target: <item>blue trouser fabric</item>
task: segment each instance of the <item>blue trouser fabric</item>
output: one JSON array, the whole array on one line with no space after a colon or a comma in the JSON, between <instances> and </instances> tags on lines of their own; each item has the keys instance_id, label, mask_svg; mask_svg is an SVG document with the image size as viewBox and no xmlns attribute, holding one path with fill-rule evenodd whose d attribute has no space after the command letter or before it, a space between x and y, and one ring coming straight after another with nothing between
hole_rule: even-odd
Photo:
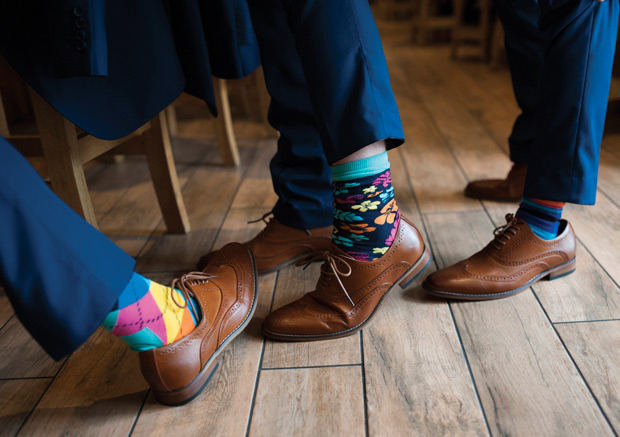
<instances>
[{"instance_id":1,"label":"blue trouser fabric","mask_svg":"<svg viewBox=\"0 0 620 437\"><path fill-rule=\"evenodd\" d=\"M592 0L496 0L496 9L505 30L507 52L516 98L523 112L517 119L509 140L511 160L518 163L529 163L524 196L549 200L582 204L595 204L599 157L610 85L612 66L618 28L619 0L607 0L603 3Z\"/></svg>"},{"instance_id":2,"label":"blue trouser fabric","mask_svg":"<svg viewBox=\"0 0 620 437\"><path fill-rule=\"evenodd\" d=\"M511 160L516 163L528 163L529 155L535 136L536 110L538 103L539 76L544 55L544 44L541 33L538 28L538 19L540 10L536 0L495 0L495 7L505 32L505 43L507 59L509 64L514 92L518 104L522 112L516 119L509 141Z\"/></svg>"},{"instance_id":3,"label":"blue trouser fabric","mask_svg":"<svg viewBox=\"0 0 620 437\"><path fill-rule=\"evenodd\" d=\"M385 58L377 29L367 1L345 0L249 0L250 10L259 45L268 90L272 98L269 113L269 121L280 133L277 152L270 165L274 188L279 199L273 211L276 218L285 225L300 228L309 228L331 225L333 218L333 194L331 186L329 164L339 160L374 142L385 139L389 149L403 143L404 136L397 107L390 83Z\"/></svg>"},{"instance_id":4,"label":"blue trouser fabric","mask_svg":"<svg viewBox=\"0 0 620 437\"><path fill-rule=\"evenodd\" d=\"M17 316L29 332L53 358L58 359L72 352L92 334L115 304L118 297L130 279L135 263L134 259L124 252L101 233L86 222L53 193L30 165L7 141L0 137L0 224L0 283L5 289Z\"/></svg>"}]
</instances>

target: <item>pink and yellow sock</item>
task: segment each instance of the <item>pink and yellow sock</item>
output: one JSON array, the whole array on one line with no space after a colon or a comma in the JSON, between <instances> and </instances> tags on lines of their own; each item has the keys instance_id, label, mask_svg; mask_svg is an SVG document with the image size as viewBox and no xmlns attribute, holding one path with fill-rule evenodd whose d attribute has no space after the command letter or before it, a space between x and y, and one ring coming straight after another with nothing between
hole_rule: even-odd
<instances>
[{"instance_id":1,"label":"pink and yellow sock","mask_svg":"<svg viewBox=\"0 0 620 437\"><path fill-rule=\"evenodd\" d=\"M107 329L127 343L133 351L139 352L163 346L171 343L183 337L192 332L197 324L196 305L192 298L185 308L178 306L172 298L172 293L176 293L175 299L180 305L185 305L185 299L180 292L152 281L134 272L128 284L120 296L116 308L107 315L101 325Z\"/></svg>"}]
</instances>

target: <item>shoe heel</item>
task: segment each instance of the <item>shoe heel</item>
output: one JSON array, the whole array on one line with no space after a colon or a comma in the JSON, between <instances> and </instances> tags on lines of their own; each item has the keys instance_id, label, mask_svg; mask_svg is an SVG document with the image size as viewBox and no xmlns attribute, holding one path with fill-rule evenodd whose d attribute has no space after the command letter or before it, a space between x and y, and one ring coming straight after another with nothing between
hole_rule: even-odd
<instances>
[{"instance_id":1,"label":"shoe heel","mask_svg":"<svg viewBox=\"0 0 620 437\"><path fill-rule=\"evenodd\" d=\"M432 257L430 249L426 246L423 254L410 269L401 280L398 285L403 289L405 289L431 264Z\"/></svg>"},{"instance_id":2,"label":"shoe heel","mask_svg":"<svg viewBox=\"0 0 620 437\"><path fill-rule=\"evenodd\" d=\"M552 272L551 271L547 277L549 281L561 278L574 272L576 268L576 260L574 257L573 259L564 264L557 267Z\"/></svg>"}]
</instances>

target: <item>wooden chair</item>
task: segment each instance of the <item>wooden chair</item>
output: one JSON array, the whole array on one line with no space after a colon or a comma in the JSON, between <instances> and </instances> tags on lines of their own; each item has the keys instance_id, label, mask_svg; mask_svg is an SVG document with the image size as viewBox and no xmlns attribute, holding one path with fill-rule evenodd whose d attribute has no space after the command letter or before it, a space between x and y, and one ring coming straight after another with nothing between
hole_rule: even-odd
<instances>
[{"instance_id":1,"label":"wooden chair","mask_svg":"<svg viewBox=\"0 0 620 437\"><path fill-rule=\"evenodd\" d=\"M478 0L480 10L480 14L478 24L469 24L465 22L465 16L466 0L453 0L455 15L455 21L452 33L452 58L456 60L458 48L464 44L477 44L480 48L480 53L481 57L485 62L490 60L492 47L492 39L495 20L495 15L493 9L493 5L491 0Z\"/></svg>"},{"instance_id":2,"label":"wooden chair","mask_svg":"<svg viewBox=\"0 0 620 437\"><path fill-rule=\"evenodd\" d=\"M28 90L17 74L0 57L2 78L6 82L8 76L13 75L12 81L18 88L18 100L29 95L36 122L37 132L27 132L19 126L12 128L7 115L0 90L0 135L4 136L26 156L44 156L52 188L68 205L96 227L96 219L88 191L83 168L83 164L110 151L121 154L142 154L146 155L157 197L168 232L175 233L186 233L191 229L182 197L173 160L165 111L157 115L149 122L127 137L113 141L101 140L83 132L54 109L33 90ZM22 102L19 109L23 111L29 104ZM12 92L11 98L15 99L16 92ZM27 90L22 92L19 88Z\"/></svg>"},{"instance_id":3,"label":"wooden chair","mask_svg":"<svg viewBox=\"0 0 620 437\"><path fill-rule=\"evenodd\" d=\"M414 14L413 23L413 40L419 44L427 44L429 41L429 35L431 31L440 30L445 30L452 31L456 23L456 16L454 13L447 15L440 15L438 9L438 4L437 0L417 0L417 4L418 13ZM454 0L452 3L454 9Z\"/></svg>"},{"instance_id":4,"label":"wooden chair","mask_svg":"<svg viewBox=\"0 0 620 437\"><path fill-rule=\"evenodd\" d=\"M216 102L219 112L219 117L214 119L214 124L216 135L216 141L225 166L226 165L240 166L240 159L232 121L226 81L223 79L214 78L214 83L216 98Z\"/></svg>"}]
</instances>

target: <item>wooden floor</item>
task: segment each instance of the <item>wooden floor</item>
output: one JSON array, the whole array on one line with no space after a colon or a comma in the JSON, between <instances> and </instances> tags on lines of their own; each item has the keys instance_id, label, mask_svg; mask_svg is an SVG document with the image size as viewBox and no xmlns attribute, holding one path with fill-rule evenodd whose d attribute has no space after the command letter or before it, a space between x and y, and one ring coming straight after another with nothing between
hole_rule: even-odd
<instances>
[{"instance_id":1,"label":"wooden floor","mask_svg":"<svg viewBox=\"0 0 620 437\"><path fill-rule=\"evenodd\" d=\"M400 436L427 435L612 436L620 429L620 119L619 113L611 114L603 147L598 197L596 207L568 206L565 215L574 225L578 238L578 271L554 282L541 282L515 297L491 302L451 303L424 295L419 280L407 290L395 290L369 327L349 338L321 342L288 344L266 341L260 334L260 324L268 312L313 289L320 269L316 264L306 270L291 268L261 278L258 308L249 328L219 357L220 368L204 392L189 405L173 408L157 405L140 375L137 359L121 341L101 330L64 362L52 362L25 332L2 293L0 303L0 435L140 436L144 435L275 436ZM462 195L467 180L505 175L510 166L505 142L517 113L508 72L473 60L452 62L447 47L422 48L396 43L385 48L407 139L406 144L390 154L397 199L402 210L418 225L433 249L434 262L429 272L463 259L487 243L506 212L514 212L517 205L475 201ZM237 124L243 167L237 170L221 166L209 123L203 114L197 118L182 117L173 146L193 231L186 236L166 235L145 162L136 157L117 164L98 164L89 169L88 181L101 230L138 260L137 270L156 281L168 281L181 271L191 270L199 256L230 241L245 241L261 229L262 223L246 224L269 210L275 201L267 166L276 146L260 124L245 122Z\"/></svg>"}]
</instances>

